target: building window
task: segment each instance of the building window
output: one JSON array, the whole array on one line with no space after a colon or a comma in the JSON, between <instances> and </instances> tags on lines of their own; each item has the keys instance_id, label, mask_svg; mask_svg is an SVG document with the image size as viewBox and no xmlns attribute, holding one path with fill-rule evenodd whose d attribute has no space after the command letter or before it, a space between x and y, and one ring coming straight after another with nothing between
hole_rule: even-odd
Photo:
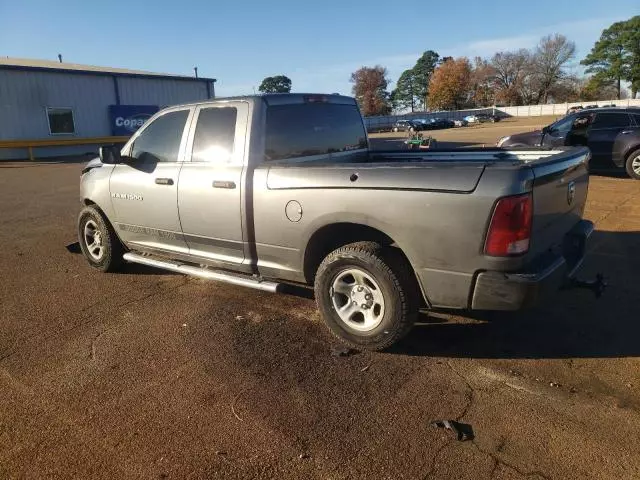
<instances>
[{"instance_id":1,"label":"building window","mask_svg":"<svg viewBox=\"0 0 640 480\"><path fill-rule=\"evenodd\" d=\"M75 127L72 108L47 108L47 115L50 133L51 135L66 134L75 134Z\"/></svg>"}]
</instances>

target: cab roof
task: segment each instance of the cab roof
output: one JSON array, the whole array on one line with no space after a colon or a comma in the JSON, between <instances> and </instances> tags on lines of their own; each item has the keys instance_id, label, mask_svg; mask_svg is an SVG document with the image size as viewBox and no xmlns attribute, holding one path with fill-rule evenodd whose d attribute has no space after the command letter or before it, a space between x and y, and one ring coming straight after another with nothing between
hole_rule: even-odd
<instances>
[{"instance_id":1,"label":"cab roof","mask_svg":"<svg viewBox=\"0 0 640 480\"><path fill-rule=\"evenodd\" d=\"M231 101L251 101L249 102L263 101L270 105L298 103L327 103L356 105L356 100L352 97L339 94L311 93L265 93L261 94L246 95L223 97L217 97L213 99L186 103L178 106L212 104Z\"/></svg>"}]
</instances>

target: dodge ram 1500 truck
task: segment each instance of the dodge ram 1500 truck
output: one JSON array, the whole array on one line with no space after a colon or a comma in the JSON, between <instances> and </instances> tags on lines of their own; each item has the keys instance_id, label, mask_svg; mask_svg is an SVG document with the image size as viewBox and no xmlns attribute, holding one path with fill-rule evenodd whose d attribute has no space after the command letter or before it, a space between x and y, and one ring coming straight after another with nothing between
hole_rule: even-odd
<instances>
[{"instance_id":1,"label":"dodge ram 1500 truck","mask_svg":"<svg viewBox=\"0 0 640 480\"><path fill-rule=\"evenodd\" d=\"M513 310L529 305L574 277L584 258L585 244L594 226L582 216L588 191L588 148L514 151L490 149L447 151L370 151L362 117L354 99L338 95L275 94L215 100L166 108L152 117L121 149L107 146L83 169L80 189L83 206L78 219L79 244L90 265L105 272L117 270L127 261L274 292L288 282L312 285L321 315L334 334L354 347L377 350L393 345L411 328L420 308L436 308ZM601 281L582 285L600 289Z\"/></svg>"}]
</instances>

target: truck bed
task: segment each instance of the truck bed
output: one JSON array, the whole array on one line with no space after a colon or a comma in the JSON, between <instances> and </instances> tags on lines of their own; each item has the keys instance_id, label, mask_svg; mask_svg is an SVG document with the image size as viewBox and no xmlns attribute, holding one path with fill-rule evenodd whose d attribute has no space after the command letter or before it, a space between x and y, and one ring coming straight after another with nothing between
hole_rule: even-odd
<instances>
[{"instance_id":1,"label":"truck bed","mask_svg":"<svg viewBox=\"0 0 640 480\"><path fill-rule=\"evenodd\" d=\"M367 225L385 233L401 248L411 262L433 305L452 307L466 306L469 293L475 277L479 271L526 271L532 268L550 251L560 248L566 234L580 221L587 195L589 150L585 148L554 150L518 150L482 149L426 152L376 151L355 161L344 158L340 161L284 164L257 168L254 180L254 207L259 267L267 272L291 270L291 279L296 279L296 267L303 253L295 249L324 224L346 222ZM531 192L533 199L533 232L528 254L510 257L492 257L483 254L485 234L497 199ZM295 224L280 219L279 206L293 198L302 205L303 219ZM573 198L568 202L568 189L571 185ZM289 259L283 264L273 264L284 257Z\"/></svg>"},{"instance_id":2,"label":"truck bed","mask_svg":"<svg viewBox=\"0 0 640 480\"><path fill-rule=\"evenodd\" d=\"M461 149L440 149L416 151L398 150L374 150L369 152L369 159L373 162L399 161L414 162L481 162L487 164L499 162L516 164L541 162L550 157L559 158L567 155L572 156L583 154L585 149L565 148L551 149L543 148L509 149L473 147Z\"/></svg>"}]
</instances>

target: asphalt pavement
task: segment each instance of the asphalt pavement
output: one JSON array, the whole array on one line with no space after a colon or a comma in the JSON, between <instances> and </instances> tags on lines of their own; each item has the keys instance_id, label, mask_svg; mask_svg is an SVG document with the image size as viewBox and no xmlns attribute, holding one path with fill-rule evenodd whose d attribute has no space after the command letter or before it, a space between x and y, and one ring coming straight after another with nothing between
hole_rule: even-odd
<instances>
[{"instance_id":1,"label":"asphalt pavement","mask_svg":"<svg viewBox=\"0 0 640 480\"><path fill-rule=\"evenodd\" d=\"M584 268L586 276L602 271L609 278L610 290L598 301L587 291L562 291L552 302L523 313L463 316L449 312L425 313L409 337L391 352L331 355L336 344L322 323L311 299L293 295L276 295L132 266L120 274L101 274L90 269L82 256L65 248L75 242L80 164L0 164L0 319L0 478L164 479L203 478L258 479L428 479L640 479L640 333L638 303L640 296L640 183L618 176L592 176L586 216L597 223ZM454 433L431 425L433 420L453 420L472 427L474 439L459 442Z\"/></svg>"}]
</instances>

